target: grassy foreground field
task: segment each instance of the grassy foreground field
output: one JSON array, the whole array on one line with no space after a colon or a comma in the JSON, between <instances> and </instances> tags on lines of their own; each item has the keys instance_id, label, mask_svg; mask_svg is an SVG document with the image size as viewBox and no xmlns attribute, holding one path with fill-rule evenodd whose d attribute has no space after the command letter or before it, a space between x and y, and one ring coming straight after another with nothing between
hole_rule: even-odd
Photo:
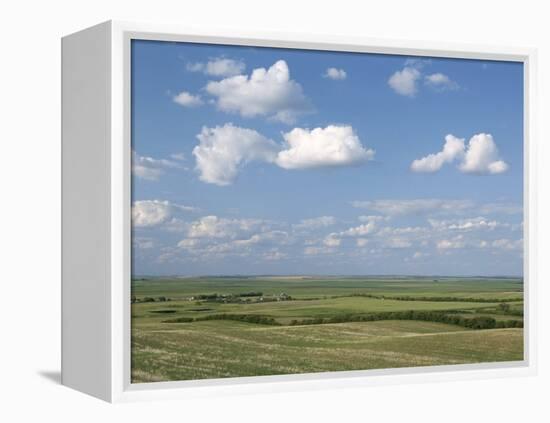
<instances>
[{"instance_id":1,"label":"grassy foreground field","mask_svg":"<svg viewBox=\"0 0 550 423\"><path fill-rule=\"evenodd\" d=\"M328 278L306 277L206 277L165 279L143 278L132 282L132 383L144 382L371 369L523 360L523 285L521 280L508 278L392 278L338 277Z\"/></svg>"}]
</instances>

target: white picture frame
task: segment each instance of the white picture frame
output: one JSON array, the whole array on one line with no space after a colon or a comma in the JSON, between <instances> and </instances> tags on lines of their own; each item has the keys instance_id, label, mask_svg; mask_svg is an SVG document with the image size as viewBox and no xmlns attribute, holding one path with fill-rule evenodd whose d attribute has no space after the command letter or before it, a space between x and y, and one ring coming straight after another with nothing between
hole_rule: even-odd
<instances>
[{"instance_id":1,"label":"white picture frame","mask_svg":"<svg viewBox=\"0 0 550 423\"><path fill-rule=\"evenodd\" d=\"M110 402L298 390L329 389L341 387L521 376L536 374L536 257L535 244L537 222L535 196L537 179L535 166L536 142L533 131L536 115L536 51L532 49L349 37L310 34L230 32L218 29L110 21L65 37L62 41L62 167L62 384ZM524 360L520 362L476 364L275 376L263 376L207 380L130 384L130 276L131 226L130 197L131 170L130 123L130 44L132 39L141 39L389 54L513 61L524 63L524 287L525 313Z\"/></svg>"}]
</instances>

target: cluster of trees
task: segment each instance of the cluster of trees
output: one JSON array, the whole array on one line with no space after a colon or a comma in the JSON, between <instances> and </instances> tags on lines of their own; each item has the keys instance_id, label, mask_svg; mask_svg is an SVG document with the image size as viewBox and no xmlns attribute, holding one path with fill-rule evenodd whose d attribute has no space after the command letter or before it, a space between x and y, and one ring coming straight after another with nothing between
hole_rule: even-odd
<instances>
[{"instance_id":1,"label":"cluster of trees","mask_svg":"<svg viewBox=\"0 0 550 423\"><path fill-rule=\"evenodd\" d=\"M278 326L282 325L273 318L268 316L249 314L215 314L195 318L187 317L181 317L162 321L165 323L182 323L202 321L217 320L229 320L250 323L266 325Z\"/></svg>"},{"instance_id":2,"label":"cluster of trees","mask_svg":"<svg viewBox=\"0 0 550 423\"><path fill-rule=\"evenodd\" d=\"M195 321L220 320L230 320L251 323L259 324L268 325L280 326L281 324L273 318L268 316L251 314L227 314L216 314L195 318Z\"/></svg>"},{"instance_id":3,"label":"cluster of trees","mask_svg":"<svg viewBox=\"0 0 550 423\"><path fill-rule=\"evenodd\" d=\"M244 301L249 302L251 298L264 296L262 292L243 292L245 293L227 294L219 294L215 293L211 294L199 294L193 297L194 300L205 302L230 303L238 303Z\"/></svg>"},{"instance_id":4,"label":"cluster of trees","mask_svg":"<svg viewBox=\"0 0 550 423\"><path fill-rule=\"evenodd\" d=\"M454 314L447 314L446 312L428 311L401 311L397 312L386 312L372 313L360 315L354 314L346 314L325 318L317 318L298 320L292 320L289 325L300 325L323 324L351 322L361 322L387 320L415 320L437 322L457 325L473 329L486 329L518 327L523 327L523 322L520 320L514 320L498 321L491 317L485 316L465 317Z\"/></svg>"},{"instance_id":5,"label":"cluster of trees","mask_svg":"<svg viewBox=\"0 0 550 423\"><path fill-rule=\"evenodd\" d=\"M522 301L522 299L510 298L499 299L483 298L467 298L455 297L451 296L447 297L441 297L399 296L389 296L357 293L350 296L365 297L379 299L395 300L400 301L421 301L444 302L463 302L486 303L505 303Z\"/></svg>"},{"instance_id":6,"label":"cluster of trees","mask_svg":"<svg viewBox=\"0 0 550 423\"><path fill-rule=\"evenodd\" d=\"M519 309L515 309L515 310L510 307L510 304L504 303L500 303L498 306L498 312L501 314L517 316L523 316L524 314L523 310Z\"/></svg>"},{"instance_id":7,"label":"cluster of trees","mask_svg":"<svg viewBox=\"0 0 550 423\"><path fill-rule=\"evenodd\" d=\"M160 302L164 302L171 301L171 299L164 296L154 297L149 297L137 298L136 296L132 296L131 301L131 303L139 303Z\"/></svg>"},{"instance_id":8,"label":"cluster of trees","mask_svg":"<svg viewBox=\"0 0 550 423\"><path fill-rule=\"evenodd\" d=\"M195 299L204 301L222 299L226 297L224 295L220 295L216 293L212 293L214 294L201 294L194 296Z\"/></svg>"},{"instance_id":9,"label":"cluster of trees","mask_svg":"<svg viewBox=\"0 0 550 423\"><path fill-rule=\"evenodd\" d=\"M192 300L196 300L199 305L203 302L228 303L240 303L244 302L249 303L265 302L284 301L289 301L293 299L290 295L283 293L277 295L271 294L268 296L264 296L263 292L259 291L254 291L250 292L247 292L231 294L219 294L215 293L211 294L199 294L189 298Z\"/></svg>"}]
</instances>

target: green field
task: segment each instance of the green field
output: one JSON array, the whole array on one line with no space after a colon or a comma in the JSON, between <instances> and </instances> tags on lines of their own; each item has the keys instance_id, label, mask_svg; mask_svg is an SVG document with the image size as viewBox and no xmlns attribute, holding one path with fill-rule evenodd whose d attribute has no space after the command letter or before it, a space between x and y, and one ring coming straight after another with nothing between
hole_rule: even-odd
<instances>
[{"instance_id":1,"label":"green field","mask_svg":"<svg viewBox=\"0 0 550 423\"><path fill-rule=\"evenodd\" d=\"M259 277L146 278L140 278L132 281L132 383L144 382L337 371L523 360L523 284L521 279L505 278L329 277Z\"/></svg>"}]
</instances>

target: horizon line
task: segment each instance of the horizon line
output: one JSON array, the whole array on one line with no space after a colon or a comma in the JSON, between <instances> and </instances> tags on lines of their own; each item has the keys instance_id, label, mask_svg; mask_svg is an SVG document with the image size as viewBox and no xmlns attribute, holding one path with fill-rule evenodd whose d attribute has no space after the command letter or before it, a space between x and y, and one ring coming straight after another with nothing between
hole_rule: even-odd
<instances>
[{"instance_id":1,"label":"horizon line","mask_svg":"<svg viewBox=\"0 0 550 423\"><path fill-rule=\"evenodd\" d=\"M256 274L134 274L130 275L132 279L140 277L140 278L144 277L167 278L171 277L190 278L196 277L197 278L213 277L217 278L224 277L230 277L234 278L239 277L328 277L400 277L438 278L519 278L524 279L523 275L474 275L432 274L421 275L415 274L312 274L267 274L260 273Z\"/></svg>"}]
</instances>

